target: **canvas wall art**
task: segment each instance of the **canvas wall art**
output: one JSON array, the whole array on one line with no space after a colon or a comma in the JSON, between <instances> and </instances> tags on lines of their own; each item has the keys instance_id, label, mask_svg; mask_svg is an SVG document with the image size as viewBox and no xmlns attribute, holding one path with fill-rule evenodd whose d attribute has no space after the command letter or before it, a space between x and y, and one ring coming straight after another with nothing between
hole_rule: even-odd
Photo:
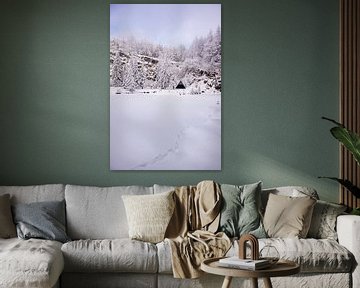
<instances>
[{"instance_id":1,"label":"canvas wall art","mask_svg":"<svg viewBox=\"0 0 360 288\"><path fill-rule=\"evenodd\" d=\"M221 170L221 4L110 4L110 170Z\"/></svg>"}]
</instances>

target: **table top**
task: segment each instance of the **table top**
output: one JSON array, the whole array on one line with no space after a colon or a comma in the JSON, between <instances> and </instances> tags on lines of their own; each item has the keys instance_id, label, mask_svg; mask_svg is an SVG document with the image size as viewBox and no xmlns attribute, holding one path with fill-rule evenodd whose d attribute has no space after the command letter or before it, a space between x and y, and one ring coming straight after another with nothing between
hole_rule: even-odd
<instances>
[{"instance_id":1,"label":"table top","mask_svg":"<svg viewBox=\"0 0 360 288\"><path fill-rule=\"evenodd\" d=\"M271 267L259 270L249 270L234 268L225 267L219 266L218 260L224 257L214 258L204 260L201 265L201 270L211 274L221 275L224 276L252 278L273 277L286 276L295 274L300 272L300 266L294 262L287 260L279 260L275 265L274 263Z\"/></svg>"}]
</instances>

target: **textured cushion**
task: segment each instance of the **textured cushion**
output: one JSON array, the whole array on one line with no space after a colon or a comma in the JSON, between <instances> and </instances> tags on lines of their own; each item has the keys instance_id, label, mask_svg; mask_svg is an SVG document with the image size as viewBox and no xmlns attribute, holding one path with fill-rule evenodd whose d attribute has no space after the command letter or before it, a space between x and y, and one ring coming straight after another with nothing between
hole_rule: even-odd
<instances>
[{"instance_id":1,"label":"textured cushion","mask_svg":"<svg viewBox=\"0 0 360 288\"><path fill-rule=\"evenodd\" d=\"M16 287L20 288L25 287L32 287L36 288L43 287L53 287L57 281L63 269L64 265L63 256L61 252L61 243L54 241L36 239L24 240L16 238L10 239L0 239L0 287Z\"/></svg>"},{"instance_id":2,"label":"textured cushion","mask_svg":"<svg viewBox=\"0 0 360 288\"><path fill-rule=\"evenodd\" d=\"M174 211L175 203L173 196L173 191L152 195L127 195L123 196L129 228L129 238L156 243L163 240L168 225Z\"/></svg>"},{"instance_id":3,"label":"textured cushion","mask_svg":"<svg viewBox=\"0 0 360 288\"><path fill-rule=\"evenodd\" d=\"M65 231L65 205L64 201L50 201L48 202L37 202L26 204L15 204L13 207L14 220L16 224L18 236L23 239L37 238L65 242L70 240Z\"/></svg>"},{"instance_id":4,"label":"textured cushion","mask_svg":"<svg viewBox=\"0 0 360 288\"><path fill-rule=\"evenodd\" d=\"M345 212L347 206L327 202L318 200L314 207L310 228L307 237L319 239L330 239L337 240L336 225L336 220L339 215Z\"/></svg>"},{"instance_id":5,"label":"textured cushion","mask_svg":"<svg viewBox=\"0 0 360 288\"><path fill-rule=\"evenodd\" d=\"M128 228L125 210L122 199L122 195L132 194L136 195L153 193L153 187L131 186L107 187L102 188L98 187L70 185L67 185L65 189L67 224L67 232L71 239L103 239L128 238Z\"/></svg>"},{"instance_id":6,"label":"textured cushion","mask_svg":"<svg viewBox=\"0 0 360 288\"><path fill-rule=\"evenodd\" d=\"M128 239L107 239L103 240L81 240L68 242L63 245L61 249L63 253L65 261L65 271L70 272L120 272L143 273L155 273L158 267L157 262L157 255L156 247L154 244Z\"/></svg>"},{"instance_id":7,"label":"textured cushion","mask_svg":"<svg viewBox=\"0 0 360 288\"><path fill-rule=\"evenodd\" d=\"M23 186L0 186L0 195L6 194L10 195L11 204L22 203L27 203L49 201L59 201L64 200L65 185L60 184L49 184L45 185Z\"/></svg>"},{"instance_id":8,"label":"textured cushion","mask_svg":"<svg viewBox=\"0 0 360 288\"><path fill-rule=\"evenodd\" d=\"M259 238L266 237L266 234L262 225L259 209L260 205L261 181L257 183L241 186L222 184L221 189L223 199L220 219L219 231L225 232L230 237L238 237L249 232Z\"/></svg>"},{"instance_id":9,"label":"textured cushion","mask_svg":"<svg viewBox=\"0 0 360 288\"><path fill-rule=\"evenodd\" d=\"M9 238L16 237L16 231L11 212L10 196L7 194L0 196L0 238Z\"/></svg>"},{"instance_id":10,"label":"textured cushion","mask_svg":"<svg viewBox=\"0 0 360 288\"><path fill-rule=\"evenodd\" d=\"M296 237L305 238L309 230L312 213L316 200L308 196L304 197L295 197L281 196L273 194L270 194L266 208L263 222L266 232L269 237L281 237L285 238L292 237Z\"/></svg>"}]
</instances>

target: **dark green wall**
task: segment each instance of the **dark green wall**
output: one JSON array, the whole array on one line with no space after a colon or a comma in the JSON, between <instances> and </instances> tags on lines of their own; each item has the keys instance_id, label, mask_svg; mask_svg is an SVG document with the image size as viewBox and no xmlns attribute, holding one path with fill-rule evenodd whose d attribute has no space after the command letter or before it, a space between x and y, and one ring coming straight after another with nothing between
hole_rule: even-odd
<instances>
[{"instance_id":1,"label":"dark green wall","mask_svg":"<svg viewBox=\"0 0 360 288\"><path fill-rule=\"evenodd\" d=\"M0 136L0 185L21 185L45 183L67 183L106 186L138 184L151 185L155 183L177 185L195 183L203 179L214 179L222 183L245 183L261 179L266 187L278 185L307 185L315 187L325 200L337 201L337 185L317 179L318 175L338 175L337 145L328 132L330 125L319 118L323 115L338 118L338 0L222 0L223 63L222 172L194 171L179 172L167 171L122 172L109 170L109 1L97 0L70 1L40 0L2 0L0 6ZM122 3L171 3L171 1L125 1ZM178 3L220 3L216 1L178 1Z\"/></svg>"}]
</instances>

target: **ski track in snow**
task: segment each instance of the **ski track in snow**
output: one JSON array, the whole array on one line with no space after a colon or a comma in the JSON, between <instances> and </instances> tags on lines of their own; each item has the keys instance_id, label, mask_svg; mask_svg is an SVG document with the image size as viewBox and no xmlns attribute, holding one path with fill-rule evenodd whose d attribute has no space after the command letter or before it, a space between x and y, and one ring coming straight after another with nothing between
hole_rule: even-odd
<instances>
[{"instance_id":1,"label":"ski track in snow","mask_svg":"<svg viewBox=\"0 0 360 288\"><path fill-rule=\"evenodd\" d=\"M189 126L187 126L187 127L181 130L177 135L176 140L173 146L168 149L163 153L161 153L156 156L152 159L143 163L132 168L132 170L137 170L147 168L148 166L152 166L160 162L171 154L176 153L178 152L180 147L180 143L185 134L185 131L191 127Z\"/></svg>"},{"instance_id":2,"label":"ski track in snow","mask_svg":"<svg viewBox=\"0 0 360 288\"><path fill-rule=\"evenodd\" d=\"M221 163L221 97L212 95L173 96L157 95L115 95L112 92L110 120L111 132L110 136L111 148L111 170L219 170Z\"/></svg>"}]
</instances>

